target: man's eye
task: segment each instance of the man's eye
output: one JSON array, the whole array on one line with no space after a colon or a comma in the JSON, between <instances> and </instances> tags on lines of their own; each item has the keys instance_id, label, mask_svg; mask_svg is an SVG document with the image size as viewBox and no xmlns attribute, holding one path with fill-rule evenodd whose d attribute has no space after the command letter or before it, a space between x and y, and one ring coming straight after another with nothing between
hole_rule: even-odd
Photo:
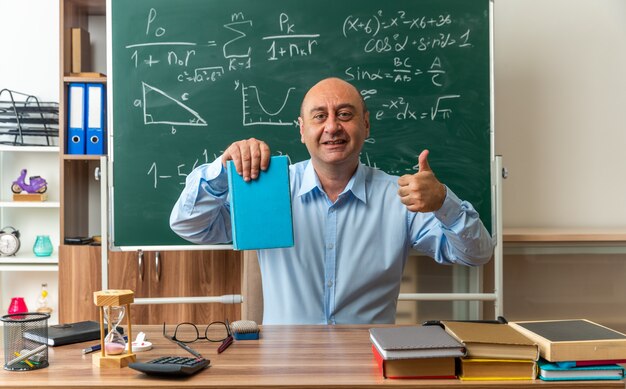
<instances>
[{"instance_id":1,"label":"man's eye","mask_svg":"<svg viewBox=\"0 0 626 389\"><path fill-rule=\"evenodd\" d=\"M327 117L325 116L327 115L319 113L321 114L317 114L313 116L313 119L316 120L323 120Z\"/></svg>"},{"instance_id":2,"label":"man's eye","mask_svg":"<svg viewBox=\"0 0 626 389\"><path fill-rule=\"evenodd\" d=\"M352 112L339 112L338 115L339 118L343 120L346 120L352 118L353 116Z\"/></svg>"}]
</instances>

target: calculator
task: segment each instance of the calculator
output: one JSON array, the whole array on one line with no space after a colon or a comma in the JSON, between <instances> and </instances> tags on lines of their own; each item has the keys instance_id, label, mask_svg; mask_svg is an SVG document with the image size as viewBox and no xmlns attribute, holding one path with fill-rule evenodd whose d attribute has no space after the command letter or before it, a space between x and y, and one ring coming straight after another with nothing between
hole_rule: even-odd
<instances>
[{"instance_id":1,"label":"calculator","mask_svg":"<svg viewBox=\"0 0 626 389\"><path fill-rule=\"evenodd\" d=\"M131 368L149 375L170 376L188 376L196 373L209 366L210 366L210 360L202 358L190 357L168 356L164 356L147 362L134 362L127 365Z\"/></svg>"}]
</instances>

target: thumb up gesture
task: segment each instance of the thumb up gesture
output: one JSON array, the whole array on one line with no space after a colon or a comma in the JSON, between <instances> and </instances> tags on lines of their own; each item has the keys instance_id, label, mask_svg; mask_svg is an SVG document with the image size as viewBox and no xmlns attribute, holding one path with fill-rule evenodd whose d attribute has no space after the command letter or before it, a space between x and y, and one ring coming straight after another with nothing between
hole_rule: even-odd
<instances>
[{"instance_id":1,"label":"thumb up gesture","mask_svg":"<svg viewBox=\"0 0 626 389\"><path fill-rule=\"evenodd\" d=\"M410 175L403 175L398 180L399 187L398 192L402 202L411 212L430 212L438 210L442 206L446 196L446 187L437 180L428 162L429 150L423 150L418 158L418 164L419 170L416 174Z\"/></svg>"}]
</instances>

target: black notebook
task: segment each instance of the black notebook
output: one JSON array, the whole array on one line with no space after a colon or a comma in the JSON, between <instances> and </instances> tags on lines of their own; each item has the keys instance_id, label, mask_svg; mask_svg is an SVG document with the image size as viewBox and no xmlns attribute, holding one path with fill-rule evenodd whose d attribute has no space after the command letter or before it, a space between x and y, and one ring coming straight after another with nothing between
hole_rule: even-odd
<instances>
[{"instance_id":1,"label":"black notebook","mask_svg":"<svg viewBox=\"0 0 626 389\"><path fill-rule=\"evenodd\" d=\"M41 329L35 329L24 332L24 338L43 344L46 343L50 346L59 346L67 344L76 343L100 339L100 330L99 323L92 321L82 321L80 322L48 326L47 338ZM119 333L123 334L123 328L119 327L117 329Z\"/></svg>"}]
</instances>

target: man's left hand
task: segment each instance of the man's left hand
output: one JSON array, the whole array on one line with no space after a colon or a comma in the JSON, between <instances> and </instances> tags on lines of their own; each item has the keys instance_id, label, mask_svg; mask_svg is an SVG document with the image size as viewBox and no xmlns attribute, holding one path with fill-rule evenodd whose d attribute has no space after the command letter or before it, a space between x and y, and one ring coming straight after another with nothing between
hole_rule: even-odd
<instances>
[{"instance_id":1,"label":"man's left hand","mask_svg":"<svg viewBox=\"0 0 626 389\"><path fill-rule=\"evenodd\" d=\"M441 208L446 196L446 187L440 182L436 178L428 162L429 150L425 150L418 156L418 165L419 171L413 175L404 175L399 178L398 182L399 186L398 193L402 202L411 212L432 212Z\"/></svg>"}]
</instances>

